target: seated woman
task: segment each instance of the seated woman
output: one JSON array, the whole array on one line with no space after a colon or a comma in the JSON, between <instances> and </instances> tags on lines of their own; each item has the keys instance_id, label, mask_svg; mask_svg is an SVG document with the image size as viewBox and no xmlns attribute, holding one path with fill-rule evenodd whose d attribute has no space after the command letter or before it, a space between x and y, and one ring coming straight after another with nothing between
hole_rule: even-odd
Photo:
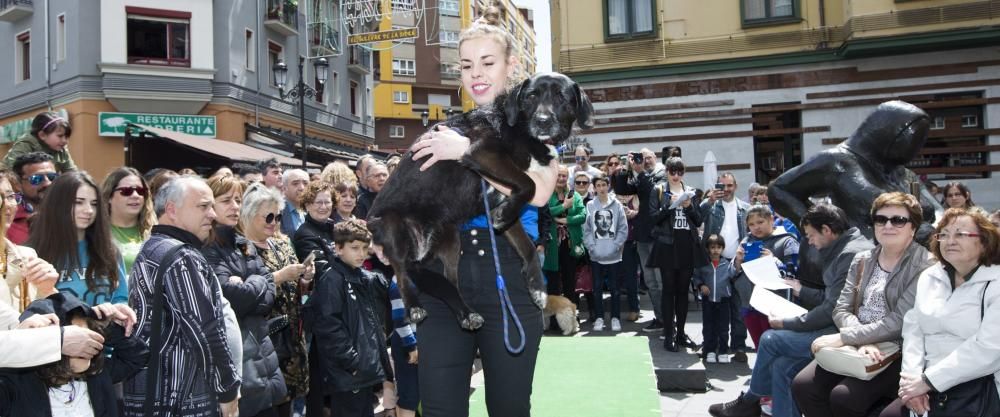
<instances>
[{"instance_id":1,"label":"seated woman","mask_svg":"<svg viewBox=\"0 0 1000 417\"><path fill-rule=\"evenodd\" d=\"M33 249L15 244L5 237L7 232L14 220L18 205L21 199L21 194L15 192L12 186L17 180L15 174L5 169L0 169L0 279L5 285L0 285L0 301L9 305L21 312L29 301L47 296L57 291L54 286L59 275L50 263L38 257ZM7 330L1 326L0 330Z\"/></svg>"},{"instance_id":2,"label":"seated woman","mask_svg":"<svg viewBox=\"0 0 1000 417\"><path fill-rule=\"evenodd\" d=\"M856 255L847 275L845 286L833 311L833 319L840 332L819 337L812 344L813 353L824 347L856 346L859 352L877 362L884 360L876 344L882 342L896 342L900 341L904 315L913 307L918 276L934 262L930 253L913 239L918 225L922 223L922 211L919 201L913 196L899 192L881 194L874 202L871 210L877 246L871 250ZM866 416L870 408L879 400L886 397L893 398L897 392L900 361L896 360L869 382L825 371L815 360L795 376L792 386L793 396L801 411L810 417L829 416Z\"/></svg>"},{"instance_id":3,"label":"seated woman","mask_svg":"<svg viewBox=\"0 0 1000 417\"><path fill-rule=\"evenodd\" d=\"M0 415L26 417L75 416L114 417L119 415L115 391L113 385L131 377L144 367L149 353L145 342L138 338L129 336L125 326L130 327L130 323L122 320L123 316L105 316L72 295L57 293L47 298L31 303L22 318L25 323L49 314L55 314L62 326L78 326L102 333L105 339L105 347L110 349L111 355L97 355L91 360L64 356L61 361L25 370L0 370Z\"/></svg>"},{"instance_id":4,"label":"seated woman","mask_svg":"<svg viewBox=\"0 0 1000 417\"><path fill-rule=\"evenodd\" d=\"M921 415L929 409L932 401L937 401L937 393L944 393L960 384L984 378L993 379L1000 378L1000 351L996 341L1000 339L997 323L1000 323L1000 283L995 283L1000 277L1000 232L979 209L947 209L937 226L931 242L931 249L939 262L923 272L918 281L914 307L905 315L902 329L903 341L903 353L898 398L882 412L881 417L909 416L909 410Z\"/></svg>"}]
</instances>

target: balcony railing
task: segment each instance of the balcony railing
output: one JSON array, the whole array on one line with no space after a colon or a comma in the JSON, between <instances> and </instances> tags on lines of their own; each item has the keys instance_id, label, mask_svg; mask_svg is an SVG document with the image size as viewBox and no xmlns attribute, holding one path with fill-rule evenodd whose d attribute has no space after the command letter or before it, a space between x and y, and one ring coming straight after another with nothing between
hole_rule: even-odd
<instances>
[{"instance_id":1,"label":"balcony railing","mask_svg":"<svg viewBox=\"0 0 1000 417\"><path fill-rule=\"evenodd\" d=\"M363 72L368 73L371 71L371 51L361 47L351 45L349 53L349 67Z\"/></svg>"},{"instance_id":2,"label":"balcony railing","mask_svg":"<svg viewBox=\"0 0 1000 417\"><path fill-rule=\"evenodd\" d=\"M32 14L33 12L33 0L0 0L0 21L11 22L15 22Z\"/></svg>"},{"instance_id":3,"label":"balcony railing","mask_svg":"<svg viewBox=\"0 0 1000 417\"><path fill-rule=\"evenodd\" d=\"M298 10L297 1L287 0L267 0L267 12L265 22L265 26L273 30L286 36L293 36L298 34Z\"/></svg>"},{"instance_id":4,"label":"balcony railing","mask_svg":"<svg viewBox=\"0 0 1000 417\"><path fill-rule=\"evenodd\" d=\"M311 36L311 45L324 51L330 52L341 51L340 40L340 36L339 31L335 30L331 25L317 23L313 25L310 30Z\"/></svg>"}]
</instances>

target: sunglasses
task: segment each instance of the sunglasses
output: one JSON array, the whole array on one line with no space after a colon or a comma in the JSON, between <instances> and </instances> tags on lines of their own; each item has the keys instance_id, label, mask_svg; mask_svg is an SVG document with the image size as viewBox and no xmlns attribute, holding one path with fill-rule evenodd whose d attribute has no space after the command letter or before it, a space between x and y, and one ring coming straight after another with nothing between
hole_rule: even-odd
<instances>
[{"instance_id":1,"label":"sunglasses","mask_svg":"<svg viewBox=\"0 0 1000 417\"><path fill-rule=\"evenodd\" d=\"M618 162L609 162L608 165L611 166L618 166L621 164Z\"/></svg>"},{"instance_id":2,"label":"sunglasses","mask_svg":"<svg viewBox=\"0 0 1000 417\"><path fill-rule=\"evenodd\" d=\"M890 222L892 226L897 227L902 227L911 221L908 217L900 216L895 216L889 217L881 215L876 215L872 217L873 223L877 226L883 226Z\"/></svg>"},{"instance_id":3,"label":"sunglasses","mask_svg":"<svg viewBox=\"0 0 1000 417\"><path fill-rule=\"evenodd\" d=\"M49 182L53 182L59 175L56 173L37 173L39 174L34 174L27 177L29 184L33 186L38 186L47 178Z\"/></svg>"},{"instance_id":4,"label":"sunglasses","mask_svg":"<svg viewBox=\"0 0 1000 417\"><path fill-rule=\"evenodd\" d=\"M578 185L587 185L591 183L588 181L575 181L575 184Z\"/></svg>"},{"instance_id":5,"label":"sunglasses","mask_svg":"<svg viewBox=\"0 0 1000 417\"><path fill-rule=\"evenodd\" d=\"M276 222L280 223L283 215L279 213L270 213L265 217L265 221L267 224L271 224Z\"/></svg>"},{"instance_id":6,"label":"sunglasses","mask_svg":"<svg viewBox=\"0 0 1000 417\"><path fill-rule=\"evenodd\" d=\"M686 170L680 169L681 170L672 169L667 172L671 175L684 175L685 171Z\"/></svg>"},{"instance_id":7,"label":"sunglasses","mask_svg":"<svg viewBox=\"0 0 1000 417\"><path fill-rule=\"evenodd\" d=\"M129 187L121 187L114 189L121 195L125 197L131 196L135 193L143 197L147 196L147 188L139 186L131 186Z\"/></svg>"}]
</instances>

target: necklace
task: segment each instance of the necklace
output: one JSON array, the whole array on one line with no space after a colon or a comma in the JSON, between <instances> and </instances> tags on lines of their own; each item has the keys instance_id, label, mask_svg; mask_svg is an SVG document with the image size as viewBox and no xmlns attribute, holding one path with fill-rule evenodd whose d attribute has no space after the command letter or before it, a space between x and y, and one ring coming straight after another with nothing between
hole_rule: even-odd
<instances>
[{"instance_id":1,"label":"necklace","mask_svg":"<svg viewBox=\"0 0 1000 417\"><path fill-rule=\"evenodd\" d=\"M68 399L64 400L61 398L58 399L67 405L73 403L76 398L77 393L75 380L71 380L67 385L69 385L69 389L64 390L60 387L51 387L49 391L53 390L58 393L57 396L60 397L67 396L68 394Z\"/></svg>"}]
</instances>

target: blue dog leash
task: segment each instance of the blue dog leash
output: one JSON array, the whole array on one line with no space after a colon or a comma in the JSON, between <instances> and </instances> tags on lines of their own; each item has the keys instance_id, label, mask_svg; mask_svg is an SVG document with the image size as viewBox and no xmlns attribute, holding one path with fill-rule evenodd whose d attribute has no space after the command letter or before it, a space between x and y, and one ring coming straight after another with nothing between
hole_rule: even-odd
<instances>
[{"instance_id":1,"label":"blue dog leash","mask_svg":"<svg viewBox=\"0 0 1000 417\"><path fill-rule=\"evenodd\" d=\"M485 180L481 180L484 204L496 272L496 286L500 303L503 321L504 343L508 352L515 355L521 353L525 346L525 333L523 327L515 310L506 287L504 278L501 271L495 233L491 216L487 193L488 188ZM512 346L509 333L509 321L511 317L520 337L520 345L516 348Z\"/></svg>"}]
</instances>

